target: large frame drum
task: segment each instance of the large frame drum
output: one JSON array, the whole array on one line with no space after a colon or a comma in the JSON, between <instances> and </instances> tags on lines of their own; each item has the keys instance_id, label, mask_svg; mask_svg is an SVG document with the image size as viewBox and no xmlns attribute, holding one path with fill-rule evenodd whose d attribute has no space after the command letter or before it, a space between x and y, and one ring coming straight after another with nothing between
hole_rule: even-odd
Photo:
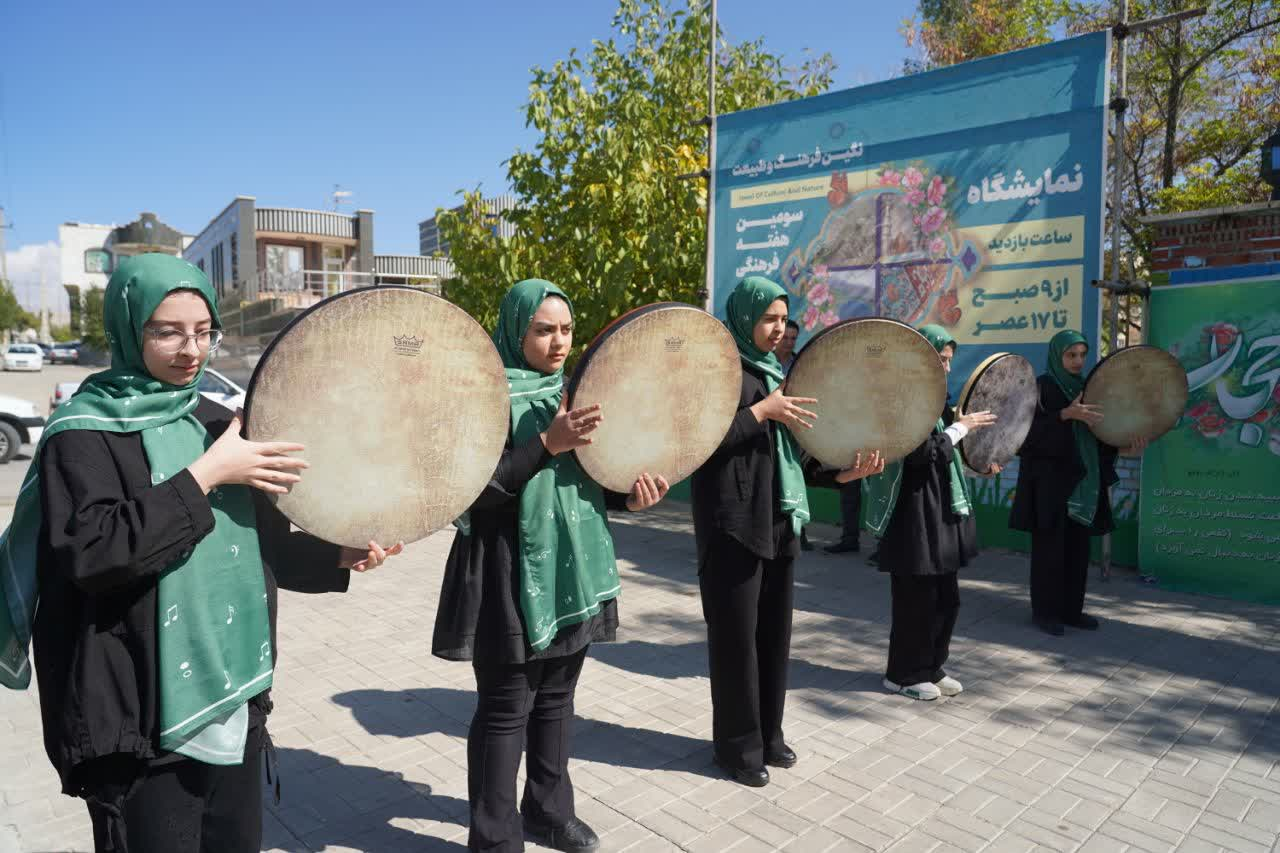
<instances>
[{"instance_id":1,"label":"large frame drum","mask_svg":"<svg viewBox=\"0 0 1280 853\"><path fill-rule=\"evenodd\" d=\"M1016 354L997 353L988 357L974 370L961 391L958 408L959 413L990 411L998 417L996 423L967 435L959 445L961 457L970 469L980 474L986 474L993 465L1004 466L1016 456L1030 430L1038 403L1038 389L1035 370L1027 359Z\"/></svg>"},{"instance_id":2,"label":"large frame drum","mask_svg":"<svg viewBox=\"0 0 1280 853\"><path fill-rule=\"evenodd\" d=\"M658 303L637 308L619 317L599 333L583 353L568 388L572 409L600 404L604 419L591 435L592 443L574 451L583 470L600 485L615 492L629 492L640 474L661 475L672 485L688 477L709 458L725 437L741 397L742 370L736 346L724 324L701 309L681 303Z\"/></svg>"},{"instance_id":3,"label":"large frame drum","mask_svg":"<svg viewBox=\"0 0 1280 853\"><path fill-rule=\"evenodd\" d=\"M380 286L346 292L322 301L295 318L272 342L254 372L245 406L247 438L256 441L294 441L307 446L300 455L311 464L288 494L274 497L278 507L296 526L330 542L364 548L371 538L387 545L418 540L450 523L472 504L494 473L509 432L510 403L503 365L488 335L466 312L442 298L408 287Z\"/></svg>"},{"instance_id":4,"label":"large frame drum","mask_svg":"<svg viewBox=\"0 0 1280 853\"><path fill-rule=\"evenodd\" d=\"M1177 359L1163 349L1148 345L1135 345L1118 350L1100 361L1087 376L1083 398L1084 403L1101 407L1104 416L1100 424L1091 428L1095 436L1106 444L1122 449L1132 446L1137 439L1155 440L1174 427L1185 409L1189 392L1186 372Z\"/></svg>"}]
</instances>

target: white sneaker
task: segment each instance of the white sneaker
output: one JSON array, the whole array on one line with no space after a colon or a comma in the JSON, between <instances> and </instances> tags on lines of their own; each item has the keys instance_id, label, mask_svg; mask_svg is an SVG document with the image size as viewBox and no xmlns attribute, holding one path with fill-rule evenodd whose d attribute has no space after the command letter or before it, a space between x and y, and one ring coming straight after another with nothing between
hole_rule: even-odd
<instances>
[{"instance_id":1,"label":"white sneaker","mask_svg":"<svg viewBox=\"0 0 1280 853\"><path fill-rule=\"evenodd\" d=\"M942 694L938 686L928 682L923 682L905 686L899 685L886 678L883 681L883 686L890 691L921 701L932 701L938 699Z\"/></svg>"},{"instance_id":2,"label":"white sneaker","mask_svg":"<svg viewBox=\"0 0 1280 853\"><path fill-rule=\"evenodd\" d=\"M950 676L945 676L940 680L936 684L943 696L955 696L963 691L963 686L959 681Z\"/></svg>"}]
</instances>

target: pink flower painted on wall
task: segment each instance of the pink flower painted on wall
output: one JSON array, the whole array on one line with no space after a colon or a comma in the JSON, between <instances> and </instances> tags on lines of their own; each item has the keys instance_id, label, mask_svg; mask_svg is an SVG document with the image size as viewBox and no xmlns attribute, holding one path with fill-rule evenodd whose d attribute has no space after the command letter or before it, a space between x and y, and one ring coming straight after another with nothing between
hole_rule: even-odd
<instances>
[{"instance_id":1,"label":"pink flower painted on wall","mask_svg":"<svg viewBox=\"0 0 1280 853\"><path fill-rule=\"evenodd\" d=\"M930 208L921 218L921 227L926 234L930 234L936 232L942 228L946 221L946 213L943 208L935 206Z\"/></svg>"},{"instance_id":2,"label":"pink flower painted on wall","mask_svg":"<svg viewBox=\"0 0 1280 853\"><path fill-rule=\"evenodd\" d=\"M945 255L946 251L946 242L940 237L935 237L930 242L928 247L931 255L936 258Z\"/></svg>"},{"instance_id":3,"label":"pink flower painted on wall","mask_svg":"<svg viewBox=\"0 0 1280 853\"><path fill-rule=\"evenodd\" d=\"M890 187L894 187L898 186L901 180L901 176L895 171L891 169L885 169L881 174L879 182L880 186Z\"/></svg>"},{"instance_id":4,"label":"pink flower painted on wall","mask_svg":"<svg viewBox=\"0 0 1280 853\"><path fill-rule=\"evenodd\" d=\"M839 315L836 312L829 310L822 313L819 319L824 326L832 326L840 321Z\"/></svg>"},{"instance_id":5,"label":"pink flower painted on wall","mask_svg":"<svg viewBox=\"0 0 1280 853\"><path fill-rule=\"evenodd\" d=\"M901 182L903 187L910 189L917 189L923 185L924 181L924 175L920 170L914 167L908 167L903 173Z\"/></svg>"},{"instance_id":6,"label":"pink flower painted on wall","mask_svg":"<svg viewBox=\"0 0 1280 853\"><path fill-rule=\"evenodd\" d=\"M828 285L824 282L818 282L811 287L806 296L807 302L811 305L821 305L831 301L833 296Z\"/></svg>"},{"instance_id":7,"label":"pink flower painted on wall","mask_svg":"<svg viewBox=\"0 0 1280 853\"><path fill-rule=\"evenodd\" d=\"M914 206L919 206L925 203L925 193L918 189L906 192L905 199L908 204Z\"/></svg>"},{"instance_id":8,"label":"pink flower painted on wall","mask_svg":"<svg viewBox=\"0 0 1280 853\"><path fill-rule=\"evenodd\" d=\"M806 310L803 319L803 325L806 331L812 330L817 326L820 319L820 312L817 306L811 304Z\"/></svg>"},{"instance_id":9,"label":"pink flower painted on wall","mask_svg":"<svg viewBox=\"0 0 1280 853\"><path fill-rule=\"evenodd\" d=\"M930 204L936 206L941 204L945 195L945 185L941 178L935 175L930 182L927 193L927 199Z\"/></svg>"}]
</instances>

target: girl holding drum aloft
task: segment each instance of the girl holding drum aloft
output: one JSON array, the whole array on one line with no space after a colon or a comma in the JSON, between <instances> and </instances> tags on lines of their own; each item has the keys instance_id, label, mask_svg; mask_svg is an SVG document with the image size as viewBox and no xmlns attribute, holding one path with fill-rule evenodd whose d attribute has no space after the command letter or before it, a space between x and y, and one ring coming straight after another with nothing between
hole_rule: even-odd
<instances>
[{"instance_id":1,"label":"girl holding drum aloft","mask_svg":"<svg viewBox=\"0 0 1280 853\"><path fill-rule=\"evenodd\" d=\"M222 337L215 295L202 271L175 256L145 253L122 262L106 287L104 322L111 345L111 368L88 378L75 396L52 414L0 549L4 594L38 579L39 605L32 628L46 748L67 793L87 800L97 851L186 853L259 851L263 826L259 755L270 748L265 726L274 667L277 586L305 592L344 591L352 568L363 572L402 548L345 549L296 532L263 494L285 493L307 468L297 444L248 442L241 437L240 417L203 398L198 389L207 361Z\"/></svg>"},{"instance_id":2,"label":"girl holding drum aloft","mask_svg":"<svg viewBox=\"0 0 1280 853\"><path fill-rule=\"evenodd\" d=\"M494 340L505 367L511 395L511 433L494 475L461 524L447 561L434 633L433 654L446 659L472 661L477 687L477 706L468 737L469 849L492 851L523 851L525 837L564 852L597 850L599 838L575 815L573 789L567 770L575 688L589 644L616 638L619 583L606 511L639 511L655 505L668 491L666 480L642 474L629 495L607 492L586 477L569 451L587 445L604 416L597 405L568 412L563 387L563 365L573 343L573 310L566 294L549 282L531 278L514 285L503 300ZM527 735L526 785L519 811L515 797L516 779Z\"/></svg>"},{"instance_id":3,"label":"girl holding drum aloft","mask_svg":"<svg viewBox=\"0 0 1280 853\"><path fill-rule=\"evenodd\" d=\"M768 279L752 276L741 281L729 296L726 323L736 342L743 367L739 409L721 446L691 478L700 588L707 629L713 712L713 737L716 762L742 784L757 787L769 784L767 766L792 767L798 759L784 741L782 728L792 621L793 566L799 550L799 530L809 518L805 478L818 475L816 463L805 464L789 430L810 427L815 414L802 407L818 401L782 394L783 371L773 351L787 328L788 298L784 288ZM882 469L878 453L848 469L826 477L837 483L849 482Z\"/></svg>"},{"instance_id":4,"label":"girl holding drum aloft","mask_svg":"<svg viewBox=\"0 0 1280 853\"><path fill-rule=\"evenodd\" d=\"M997 418L988 411L955 416L948 406L931 435L905 458L886 467L885 474L867 480L867 527L880 536L879 568L891 574L892 616L888 661L884 683L885 688L922 701L962 692L962 684L943 671L959 607L958 570L969 563L978 552L976 527L957 445L971 431L993 424ZM927 325L918 329L938 351L948 375L957 342L939 325ZM999 473L996 466L988 474Z\"/></svg>"},{"instance_id":5,"label":"girl holding drum aloft","mask_svg":"<svg viewBox=\"0 0 1280 853\"><path fill-rule=\"evenodd\" d=\"M1064 625L1087 630L1098 629L1098 619L1083 612L1091 537L1109 533L1115 526L1107 488L1118 480L1114 468L1117 449L1098 440L1089 429L1102 421L1104 412L1081 401L1085 383L1083 370L1088 351L1087 341L1079 331L1063 330L1049 341L1048 371L1037 379L1039 399L1032 426L1020 451L1019 473L1009 527L1030 532L1032 542L1030 587L1034 622L1053 637L1065 635ZM1140 442L1124 453L1140 453L1147 442Z\"/></svg>"}]
</instances>

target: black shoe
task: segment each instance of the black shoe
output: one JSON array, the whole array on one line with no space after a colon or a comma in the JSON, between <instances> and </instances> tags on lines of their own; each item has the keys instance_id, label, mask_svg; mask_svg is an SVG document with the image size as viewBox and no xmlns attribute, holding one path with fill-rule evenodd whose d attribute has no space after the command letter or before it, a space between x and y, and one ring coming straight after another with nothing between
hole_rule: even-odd
<instances>
[{"instance_id":1,"label":"black shoe","mask_svg":"<svg viewBox=\"0 0 1280 853\"><path fill-rule=\"evenodd\" d=\"M779 751L766 751L765 760L765 765L787 769L795 766L798 760L796 753L789 747L784 745Z\"/></svg>"},{"instance_id":2,"label":"black shoe","mask_svg":"<svg viewBox=\"0 0 1280 853\"><path fill-rule=\"evenodd\" d=\"M1093 631L1099 628L1099 620L1091 615L1082 613L1080 616L1073 620L1065 621L1066 625L1074 628Z\"/></svg>"},{"instance_id":3,"label":"black shoe","mask_svg":"<svg viewBox=\"0 0 1280 853\"><path fill-rule=\"evenodd\" d=\"M848 541L843 540L824 548L825 552L831 554L852 553L856 553L860 552L860 543L856 541Z\"/></svg>"},{"instance_id":4,"label":"black shoe","mask_svg":"<svg viewBox=\"0 0 1280 853\"><path fill-rule=\"evenodd\" d=\"M720 768L728 773L734 781L745 786L758 788L768 786L770 779L768 771L764 768L736 768L730 766L717 757L714 761Z\"/></svg>"},{"instance_id":5,"label":"black shoe","mask_svg":"<svg viewBox=\"0 0 1280 853\"><path fill-rule=\"evenodd\" d=\"M814 548L813 544L808 540L805 530L802 528L800 535L800 546L802 551L812 551Z\"/></svg>"},{"instance_id":6,"label":"black shoe","mask_svg":"<svg viewBox=\"0 0 1280 853\"><path fill-rule=\"evenodd\" d=\"M546 847L567 853L590 853L599 849L600 840L593 830L582 821L575 817L562 826L556 827L539 824L527 818L523 820L525 838Z\"/></svg>"},{"instance_id":7,"label":"black shoe","mask_svg":"<svg viewBox=\"0 0 1280 853\"><path fill-rule=\"evenodd\" d=\"M880 559L878 549L870 555L869 555L867 559L867 563L872 566L879 566Z\"/></svg>"},{"instance_id":8,"label":"black shoe","mask_svg":"<svg viewBox=\"0 0 1280 853\"><path fill-rule=\"evenodd\" d=\"M1065 631L1063 623L1055 620L1041 619L1036 619L1035 623L1039 626L1041 630L1050 635L1060 637L1065 635Z\"/></svg>"}]
</instances>

